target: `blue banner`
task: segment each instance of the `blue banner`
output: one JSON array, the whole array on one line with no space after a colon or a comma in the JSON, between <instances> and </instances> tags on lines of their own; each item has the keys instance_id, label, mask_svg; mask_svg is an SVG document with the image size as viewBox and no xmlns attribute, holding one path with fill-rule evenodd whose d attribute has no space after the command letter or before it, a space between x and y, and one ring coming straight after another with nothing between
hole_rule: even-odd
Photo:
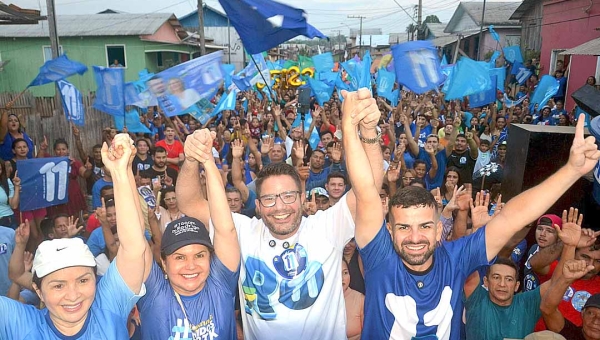
<instances>
[{"instance_id":1,"label":"blue banner","mask_svg":"<svg viewBox=\"0 0 600 340\"><path fill-rule=\"evenodd\" d=\"M75 86L65 80L59 80L57 84L59 88L61 96L63 109L68 121L72 121L76 125L81 126L85 126L85 110L83 105L82 96L81 94Z\"/></svg>"},{"instance_id":2,"label":"blue banner","mask_svg":"<svg viewBox=\"0 0 600 340\"><path fill-rule=\"evenodd\" d=\"M318 79L316 76L315 78L333 86L336 84L337 80L340 76L339 72L326 71L318 74Z\"/></svg>"},{"instance_id":3,"label":"blue banner","mask_svg":"<svg viewBox=\"0 0 600 340\"><path fill-rule=\"evenodd\" d=\"M469 96L469 107L474 108L481 107L491 103L495 102L496 98L496 88L491 84L495 84L497 80L495 76L490 76L491 85L488 90L479 92Z\"/></svg>"},{"instance_id":4,"label":"blue banner","mask_svg":"<svg viewBox=\"0 0 600 340\"><path fill-rule=\"evenodd\" d=\"M541 109L545 105L547 101L555 95L559 88L559 84L558 80L554 77L549 75L544 75L541 79L536 88L531 98L530 103L530 109L533 113L534 104L538 104L538 108Z\"/></svg>"},{"instance_id":5,"label":"blue banner","mask_svg":"<svg viewBox=\"0 0 600 340\"><path fill-rule=\"evenodd\" d=\"M443 66L448 65L448 63L446 55L444 54L442 57L441 64L439 65Z\"/></svg>"},{"instance_id":6,"label":"blue banner","mask_svg":"<svg viewBox=\"0 0 600 340\"><path fill-rule=\"evenodd\" d=\"M139 114L136 110L132 110L127 112L125 116L125 122L124 121L123 117L114 117L114 121L115 127L118 131L123 131L124 127L124 122L127 128L128 132L139 133L151 133L150 129L141 123Z\"/></svg>"},{"instance_id":7,"label":"blue banner","mask_svg":"<svg viewBox=\"0 0 600 340\"><path fill-rule=\"evenodd\" d=\"M211 116L213 116L225 110L234 110L235 108L238 90L233 90L228 93L224 93L215 107L213 111Z\"/></svg>"},{"instance_id":8,"label":"blue banner","mask_svg":"<svg viewBox=\"0 0 600 340\"><path fill-rule=\"evenodd\" d=\"M84 64L74 61L69 60L66 55L63 54L57 58L48 61L41 67L38 75L27 87L42 85L64 79L75 74L79 74L81 75L86 72L88 68Z\"/></svg>"},{"instance_id":9,"label":"blue banner","mask_svg":"<svg viewBox=\"0 0 600 340\"><path fill-rule=\"evenodd\" d=\"M494 88L493 84L491 82L489 72L484 63L477 62L467 57L462 57L457 63L453 72L448 89L445 93L445 100L461 99L465 96L467 96Z\"/></svg>"},{"instance_id":10,"label":"blue banner","mask_svg":"<svg viewBox=\"0 0 600 340\"><path fill-rule=\"evenodd\" d=\"M53 158L37 158L25 160L18 160L16 163L21 181L21 195L19 207L21 211L28 211L66 203L68 202L68 188L70 168L70 161L68 157L57 157Z\"/></svg>"},{"instance_id":11,"label":"blue banner","mask_svg":"<svg viewBox=\"0 0 600 340\"><path fill-rule=\"evenodd\" d=\"M196 103L202 99L212 99L222 84L223 76L221 65L222 52L218 51L186 62L172 67L157 74L147 81L147 86L151 95L157 99L158 104L169 118L177 115L196 110Z\"/></svg>"},{"instance_id":12,"label":"blue banner","mask_svg":"<svg viewBox=\"0 0 600 340\"><path fill-rule=\"evenodd\" d=\"M437 50L430 41L412 41L393 46L392 51L397 82L418 94L437 89L444 79L441 70L440 63L437 56Z\"/></svg>"},{"instance_id":13,"label":"blue banner","mask_svg":"<svg viewBox=\"0 0 600 340\"><path fill-rule=\"evenodd\" d=\"M377 71L377 93L378 95L387 99L393 102L394 96L393 91L395 80L395 73L389 72L382 68ZM397 100L397 95L396 98Z\"/></svg>"},{"instance_id":14,"label":"blue banner","mask_svg":"<svg viewBox=\"0 0 600 340\"><path fill-rule=\"evenodd\" d=\"M339 100L342 101L344 100L342 94L341 96L341 91L344 90L351 91L350 88L350 87L347 83L343 81L341 77L338 77L336 80L335 86L337 91Z\"/></svg>"},{"instance_id":15,"label":"blue banner","mask_svg":"<svg viewBox=\"0 0 600 340\"><path fill-rule=\"evenodd\" d=\"M523 63L524 61L521 53L520 46L509 46L503 48L504 56L505 54L505 59L511 63L520 62L518 63Z\"/></svg>"},{"instance_id":16,"label":"blue banner","mask_svg":"<svg viewBox=\"0 0 600 340\"><path fill-rule=\"evenodd\" d=\"M325 102L329 101L334 90L334 86L330 86L323 82L312 78L308 78L308 83L316 99L320 106L323 106Z\"/></svg>"},{"instance_id":17,"label":"blue banner","mask_svg":"<svg viewBox=\"0 0 600 340\"><path fill-rule=\"evenodd\" d=\"M213 117L212 113L215 107L215 105L211 103L208 99L202 98L196 105L196 110L189 112L203 125L207 123L209 119Z\"/></svg>"},{"instance_id":18,"label":"blue banner","mask_svg":"<svg viewBox=\"0 0 600 340\"><path fill-rule=\"evenodd\" d=\"M249 53L254 54L266 51L283 43L299 35L301 35L311 38L317 37L322 38L326 38L326 36L309 24L306 18L306 13L302 10L277 2L269 0L218 0L225 11L231 23L235 28L241 39L245 48Z\"/></svg>"},{"instance_id":19,"label":"blue banner","mask_svg":"<svg viewBox=\"0 0 600 340\"><path fill-rule=\"evenodd\" d=\"M97 85L96 97L93 106L96 109L114 116L125 116L124 82L124 68L118 67L112 68L96 66L93 66L94 74Z\"/></svg>"},{"instance_id":20,"label":"blue banner","mask_svg":"<svg viewBox=\"0 0 600 340\"><path fill-rule=\"evenodd\" d=\"M496 66L496 62L497 58L501 56L501 53L498 51L494 51L491 57L490 58L490 63L489 61L490 67L491 68L495 68Z\"/></svg>"}]
</instances>

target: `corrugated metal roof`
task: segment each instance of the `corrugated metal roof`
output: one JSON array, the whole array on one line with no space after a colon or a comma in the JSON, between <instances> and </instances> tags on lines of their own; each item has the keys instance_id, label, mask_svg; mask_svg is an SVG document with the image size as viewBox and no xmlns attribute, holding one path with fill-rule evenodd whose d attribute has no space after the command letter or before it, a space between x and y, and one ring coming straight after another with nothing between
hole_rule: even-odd
<instances>
[{"instance_id":1,"label":"corrugated metal roof","mask_svg":"<svg viewBox=\"0 0 600 340\"><path fill-rule=\"evenodd\" d=\"M100 14L78 15L61 15L57 16L57 27L59 37L90 36L117 36L148 35L153 34L167 21L171 19L177 21L176 17L171 13L130 14L124 13L117 14ZM48 22L40 22L36 25L18 25L0 26L0 37L48 37Z\"/></svg>"},{"instance_id":2,"label":"corrugated metal roof","mask_svg":"<svg viewBox=\"0 0 600 340\"><path fill-rule=\"evenodd\" d=\"M433 45L437 47L444 47L453 43L457 41L459 36L455 35L445 35L447 36L443 36L430 40ZM473 36L474 35L479 34L479 31L472 30L474 31L468 31L461 33L462 39ZM488 30L484 27L484 31Z\"/></svg>"},{"instance_id":3,"label":"corrugated metal roof","mask_svg":"<svg viewBox=\"0 0 600 340\"><path fill-rule=\"evenodd\" d=\"M446 23L425 23L425 24L427 28L435 38L443 37L448 35L449 34L444 32L444 31L447 25Z\"/></svg>"},{"instance_id":4,"label":"corrugated metal roof","mask_svg":"<svg viewBox=\"0 0 600 340\"><path fill-rule=\"evenodd\" d=\"M520 6L521 2L491 2L487 1L485 7L484 25L513 26L520 26L520 22L517 20L510 20L510 18L517 8ZM461 2L460 4L474 20L480 26L483 7L483 2Z\"/></svg>"},{"instance_id":5,"label":"corrugated metal roof","mask_svg":"<svg viewBox=\"0 0 600 340\"><path fill-rule=\"evenodd\" d=\"M563 55L583 55L600 56L600 38L596 38L573 48L564 51L559 54Z\"/></svg>"}]
</instances>

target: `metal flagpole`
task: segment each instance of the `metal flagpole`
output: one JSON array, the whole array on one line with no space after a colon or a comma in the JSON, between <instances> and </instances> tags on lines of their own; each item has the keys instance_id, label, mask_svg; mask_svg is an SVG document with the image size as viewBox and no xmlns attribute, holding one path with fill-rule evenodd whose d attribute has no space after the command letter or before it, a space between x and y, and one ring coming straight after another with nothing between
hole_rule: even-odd
<instances>
[{"instance_id":1,"label":"metal flagpole","mask_svg":"<svg viewBox=\"0 0 600 340\"><path fill-rule=\"evenodd\" d=\"M271 89L263 74L262 75L262 71L259 67L255 59L251 53L250 56L253 62L258 70L260 75L264 82L266 87L268 88L269 92L273 99L274 94Z\"/></svg>"}]
</instances>

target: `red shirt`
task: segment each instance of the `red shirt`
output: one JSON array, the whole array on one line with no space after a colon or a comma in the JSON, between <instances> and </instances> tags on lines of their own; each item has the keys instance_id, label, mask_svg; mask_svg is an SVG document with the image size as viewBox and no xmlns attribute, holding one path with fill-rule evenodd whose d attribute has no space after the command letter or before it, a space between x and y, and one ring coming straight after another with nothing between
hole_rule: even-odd
<instances>
[{"instance_id":1,"label":"red shirt","mask_svg":"<svg viewBox=\"0 0 600 340\"><path fill-rule=\"evenodd\" d=\"M160 140L154 145L157 147L159 146L164 148L167 152L167 158L175 158L179 159L179 155L184 153L184 148L182 144L182 143L177 140L174 140L173 144L167 144L166 140ZM179 171L179 166L174 164L168 164L168 166L174 169L174 170Z\"/></svg>"},{"instance_id":2,"label":"red shirt","mask_svg":"<svg viewBox=\"0 0 600 340\"><path fill-rule=\"evenodd\" d=\"M92 231L93 231L101 226L101 224L97 217L95 213L94 213L89 216L86 227L86 231L88 235L92 233Z\"/></svg>"}]
</instances>

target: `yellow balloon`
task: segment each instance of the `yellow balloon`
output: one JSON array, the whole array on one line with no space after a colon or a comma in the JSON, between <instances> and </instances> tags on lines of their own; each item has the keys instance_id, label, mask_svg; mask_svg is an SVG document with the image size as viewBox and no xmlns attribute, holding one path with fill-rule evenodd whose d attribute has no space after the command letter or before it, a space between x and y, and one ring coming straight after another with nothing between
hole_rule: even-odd
<instances>
[{"instance_id":1,"label":"yellow balloon","mask_svg":"<svg viewBox=\"0 0 600 340\"><path fill-rule=\"evenodd\" d=\"M300 77L300 71L298 66L291 66L288 72L289 74L287 82L290 86L294 86L296 87L302 85L302 82L299 77Z\"/></svg>"},{"instance_id":2,"label":"yellow balloon","mask_svg":"<svg viewBox=\"0 0 600 340\"><path fill-rule=\"evenodd\" d=\"M301 73L303 76L307 76L311 78L314 78L314 72L313 68L304 68Z\"/></svg>"}]
</instances>

